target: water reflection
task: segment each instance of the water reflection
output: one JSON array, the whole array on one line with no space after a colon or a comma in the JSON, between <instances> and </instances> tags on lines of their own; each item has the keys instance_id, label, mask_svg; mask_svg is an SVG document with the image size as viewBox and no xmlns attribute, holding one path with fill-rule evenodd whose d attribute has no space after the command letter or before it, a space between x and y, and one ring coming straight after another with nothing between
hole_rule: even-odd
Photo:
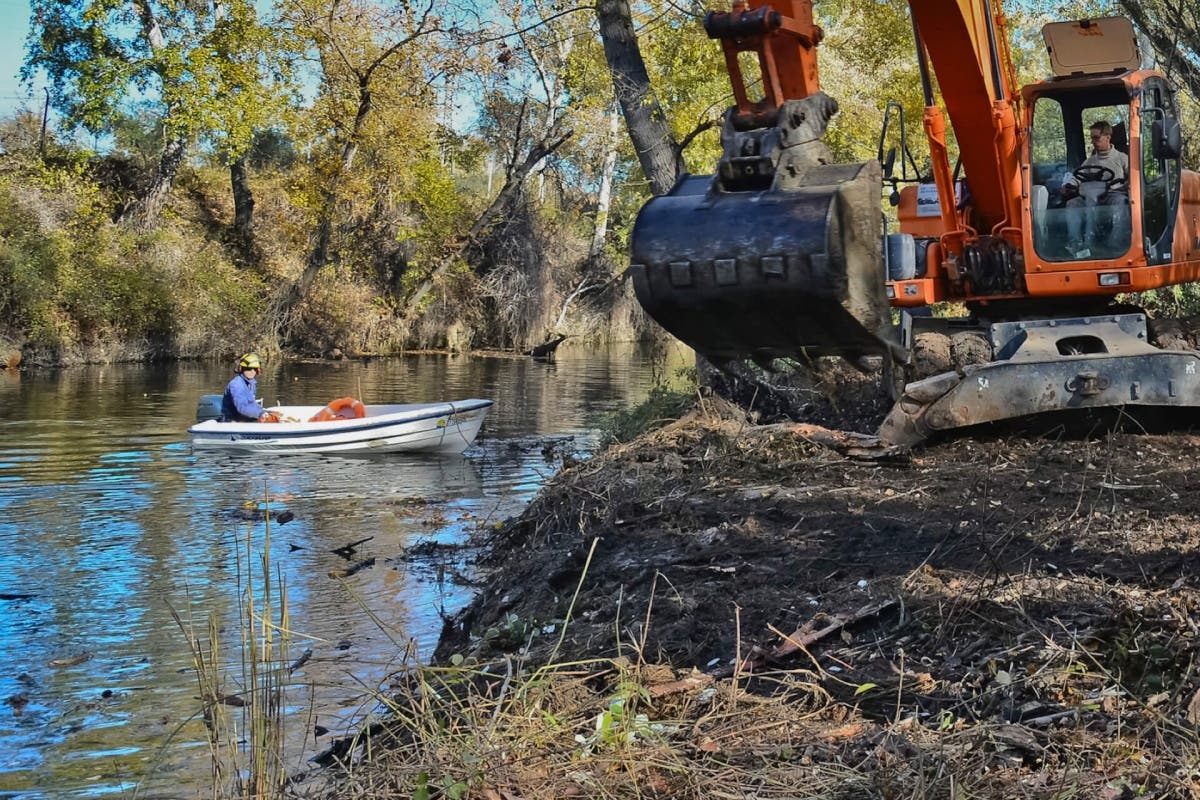
<instances>
[{"instance_id":1,"label":"water reflection","mask_svg":"<svg viewBox=\"0 0 1200 800\"><path fill-rule=\"evenodd\" d=\"M119 793L145 777L141 796L195 795L207 782L203 726L191 717L199 708L191 658L170 609L204 627L210 614L224 627L231 670L239 624L239 590L270 535L272 569L287 586L296 650L313 649L297 678L315 686L316 721L335 732L352 725L363 689L383 680L398 646L412 636L427 653L445 615L459 609L470 597L460 553L428 546L429 559L408 558L414 544L459 542L467 531L517 512L566 454L579 455L594 446L596 416L641 398L659 377L651 363L628 350L597 353L561 348L557 362L428 356L362 362L269 364L259 390L268 403L321 403L346 393L378 402L429 402L470 396L497 400L478 440L466 457L358 457L192 453L183 431L194 419L197 396L219 391L232 372L224 367L198 364L102 367L32 375L0 375L0 701L0 797L44 798ZM311 729L305 704L296 698L296 737ZM373 565L340 580L329 576L373 557ZM350 557L335 551L358 541Z\"/></svg>"}]
</instances>

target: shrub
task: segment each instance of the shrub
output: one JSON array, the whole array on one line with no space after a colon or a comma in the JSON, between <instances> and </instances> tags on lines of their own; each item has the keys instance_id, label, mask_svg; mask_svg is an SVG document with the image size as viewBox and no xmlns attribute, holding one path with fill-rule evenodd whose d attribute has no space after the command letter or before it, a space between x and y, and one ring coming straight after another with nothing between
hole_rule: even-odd
<instances>
[{"instance_id":1,"label":"shrub","mask_svg":"<svg viewBox=\"0 0 1200 800\"><path fill-rule=\"evenodd\" d=\"M219 244L179 218L153 233L139 233L110 221L108 201L79 166L51 167L29 164L0 178L0 327L25 339L35 361L69 362L118 360L168 354L182 356L209 355L242 345L260 329L268 288L256 274L236 270Z\"/></svg>"}]
</instances>

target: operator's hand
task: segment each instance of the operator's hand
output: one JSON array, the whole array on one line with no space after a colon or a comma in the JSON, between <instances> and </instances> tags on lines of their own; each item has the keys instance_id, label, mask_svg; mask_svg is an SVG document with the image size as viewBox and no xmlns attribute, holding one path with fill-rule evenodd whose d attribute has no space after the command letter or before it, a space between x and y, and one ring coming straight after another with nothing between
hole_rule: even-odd
<instances>
[{"instance_id":1,"label":"operator's hand","mask_svg":"<svg viewBox=\"0 0 1200 800\"><path fill-rule=\"evenodd\" d=\"M258 422L265 423L278 423L281 421L279 415L273 412L264 412L259 418Z\"/></svg>"}]
</instances>

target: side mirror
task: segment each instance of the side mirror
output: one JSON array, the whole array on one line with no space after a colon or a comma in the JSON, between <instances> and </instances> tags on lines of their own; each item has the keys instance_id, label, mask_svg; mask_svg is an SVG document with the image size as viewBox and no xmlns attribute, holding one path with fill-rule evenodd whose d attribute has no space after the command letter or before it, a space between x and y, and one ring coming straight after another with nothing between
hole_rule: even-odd
<instances>
[{"instance_id":1,"label":"side mirror","mask_svg":"<svg viewBox=\"0 0 1200 800\"><path fill-rule=\"evenodd\" d=\"M1181 127L1177 118L1169 117L1152 122L1152 154L1155 159L1178 159L1182 153Z\"/></svg>"},{"instance_id":2,"label":"side mirror","mask_svg":"<svg viewBox=\"0 0 1200 800\"><path fill-rule=\"evenodd\" d=\"M891 178L893 174L895 159L896 159L897 151L893 145L888 151L882 162L883 175L885 179Z\"/></svg>"}]
</instances>

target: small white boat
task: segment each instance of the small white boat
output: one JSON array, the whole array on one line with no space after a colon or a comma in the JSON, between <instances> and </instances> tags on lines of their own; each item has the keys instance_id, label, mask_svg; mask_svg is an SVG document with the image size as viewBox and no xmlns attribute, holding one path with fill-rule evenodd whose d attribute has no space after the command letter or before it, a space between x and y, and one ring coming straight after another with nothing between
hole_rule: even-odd
<instances>
[{"instance_id":1,"label":"small white boat","mask_svg":"<svg viewBox=\"0 0 1200 800\"><path fill-rule=\"evenodd\" d=\"M277 406L265 409L278 415L282 421L277 423L203 421L189 428L194 447L235 449L250 452L280 453L367 452L375 453L406 452L461 453L473 442L493 401L482 399L469 399L460 401L422 404L364 405L365 415L359 418L344 419L338 418L315 422L309 421L328 407L318 406Z\"/></svg>"}]
</instances>

